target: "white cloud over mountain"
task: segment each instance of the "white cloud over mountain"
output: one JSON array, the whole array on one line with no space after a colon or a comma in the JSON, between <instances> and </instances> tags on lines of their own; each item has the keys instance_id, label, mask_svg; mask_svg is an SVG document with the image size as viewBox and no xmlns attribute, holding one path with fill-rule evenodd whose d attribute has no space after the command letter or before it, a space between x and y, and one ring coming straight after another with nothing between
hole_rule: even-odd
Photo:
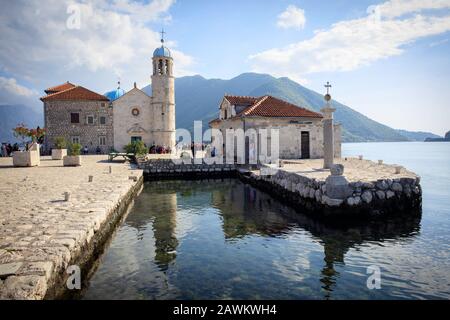
<instances>
[{"instance_id":1,"label":"white cloud over mountain","mask_svg":"<svg viewBox=\"0 0 450 320\"><path fill-rule=\"evenodd\" d=\"M27 86L42 89L46 86L55 85L62 81L70 80L75 82L81 81L80 85L93 86L93 90L106 90L114 87L118 77L130 85L134 81L143 86L150 82L151 66L151 57L154 49L160 45L158 32L149 27L150 23L162 25L171 19L168 11L175 0L154 0L148 3L125 0L68 1L54 0L32 0L22 1L10 1L7 10L0 11L0 25L2 41L0 41L0 69L3 74L20 82L26 82ZM180 75L189 74L189 68L193 62L193 58L176 49L176 43L167 42L177 62L176 72ZM70 21L78 13L79 28Z\"/></svg>"},{"instance_id":2,"label":"white cloud over mountain","mask_svg":"<svg viewBox=\"0 0 450 320\"><path fill-rule=\"evenodd\" d=\"M381 59L401 54L406 44L413 42L420 38L441 34L450 30L450 16L448 10L450 6L450 0L391 0L376 6L369 7L367 16L358 19L341 21L332 25L328 30L317 30L312 38L280 48L275 48L249 56L253 71L258 72L267 72L279 76L287 76L302 82L302 78L311 73L337 71L348 71ZM440 9L444 9L444 13Z\"/></svg>"},{"instance_id":3,"label":"white cloud over mountain","mask_svg":"<svg viewBox=\"0 0 450 320\"><path fill-rule=\"evenodd\" d=\"M289 5L284 12L281 13L277 18L277 26L281 28L288 29L288 28L303 29L305 25L306 21L305 12L304 10L293 5Z\"/></svg>"},{"instance_id":4,"label":"white cloud over mountain","mask_svg":"<svg viewBox=\"0 0 450 320\"><path fill-rule=\"evenodd\" d=\"M18 103L19 102L27 101L28 99L37 98L39 94L36 90L30 89L17 83L16 79L3 77L0 76L0 91L7 93L0 97L0 104Z\"/></svg>"}]
</instances>

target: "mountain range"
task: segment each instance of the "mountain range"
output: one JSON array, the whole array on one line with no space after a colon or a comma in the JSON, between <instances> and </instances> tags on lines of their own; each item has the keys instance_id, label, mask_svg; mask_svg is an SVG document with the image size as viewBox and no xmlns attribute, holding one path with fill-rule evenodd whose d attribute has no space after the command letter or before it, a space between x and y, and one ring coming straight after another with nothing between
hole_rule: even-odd
<instances>
[{"instance_id":1,"label":"mountain range","mask_svg":"<svg viewBox=\"0 0 450 320\"><path fill-rule=\"evenodd\" d=\"M36 112L34 108L21 104L16 105L0 105L0 143L5 142L14 142L18 141L13 134L12 128L16 127L19 123L23 123L30 127L43 126L43 113Z\"/></svg>"},{"instance_id":2,"label":"mountain range","mask_svg":"<svg viewBox=\"0 0 450 320\"><path fill-rule=\"evenodd\" d=\"M205 130L208 126L208 122L218 116L218 110L221 100L225 94L252 96L272 95L297 105L316 111L320 111L324 104L323 95L313 91L287 78L276 78L267 74L245 73L229 80L215 79L206 79L200 75L177 78L175 83L176 105L176 122L177 128L184 128L192 130L194 120L202 120ZM333 100L332 105L336 108L335 120L341 123L343 128L343 142L406 141L423 141L427 138L439 138L439 136L426 132L414 132L394 129L373 120L343 104ZM14 106L0 106L0 141L12 141L11 129L21 121L30 126L42 125L42 115L34 111L29 107L21 105ZM151 85L141 89L151 96Z\"/></svg>"}]
</instances>

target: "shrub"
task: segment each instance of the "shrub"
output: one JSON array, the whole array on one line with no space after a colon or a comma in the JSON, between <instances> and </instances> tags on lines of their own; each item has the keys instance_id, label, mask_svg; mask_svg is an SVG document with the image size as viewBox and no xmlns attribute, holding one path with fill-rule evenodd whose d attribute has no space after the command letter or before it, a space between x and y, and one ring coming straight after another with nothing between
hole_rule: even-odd
<instances>
[{"instance_id":1,"label":"shrub","mask_svg":"<svg viewBox=\"0 0 450 320\"><path fill-rule=\"evenodd\" d=\"M55 148L58 149L66 149L67 145L67 143L64 137L56 137L55 140Z\"/></svg>"},{"instance_id":2,"label":"shrub","mask_svg":"<svg viewBox=\"0 0 450 320\"><path fill-rule=\"evenodd\" d=\"M147 154L147 149L143 141L134 141L125 146L125 149L126 153L130 153L138 156Z\"/></svg>"},{"instance_id":3,"label":"shrub","mask_svg":"<svg viewBox=\"0 0 450 320\"><path fill-rule=\"evenodd\" d=\"M73 156L81 155L80 154L82 148L81 144L77 143L71 143L69 146L68 155Z\"/></svg>"},{"instance_id":4,"label":"shrub","mask_svg":"<svg viewBox=\"0 0 450 320\"><path fill-rule=\"evenodd\" d=\"M25 139L29 137L29 139L30 137L32 142L36 142L42 144L44 141L44 137L46 134L46 129L44 128L41 129L39 126L35 129L31 129L27 128L25 124L21 123L22 124L18 124L14 129L13 127L13 133L16 138L20 138L21 139L23 143L25 143ZM26 149L28 150L28 143Z\"/></svg>"}]
</instances>

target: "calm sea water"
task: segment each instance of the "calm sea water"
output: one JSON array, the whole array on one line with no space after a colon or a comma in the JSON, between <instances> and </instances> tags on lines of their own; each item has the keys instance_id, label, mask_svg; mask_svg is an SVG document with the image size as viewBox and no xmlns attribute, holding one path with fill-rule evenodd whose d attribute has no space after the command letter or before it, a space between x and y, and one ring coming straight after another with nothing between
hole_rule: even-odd
<instances>
[{"instance_id":1,"label":"calm sea water","mask_svg":"<svg viewBox=\"0 0 450 320\"><path fill-rule=\"evenodd\" d=\"M129 215L116 233L83 295L84 299L429 299L450 299L450 143L368 143L364 144L343 144L344 157L361 155L374 160L382 159L387 163L399 163L422 175L423 211L421 216L343 227L332 226L313 220L275 200L266 194L236 180L163 182L147 183ZM381 269L381 289L367 289L367 268L374 265Z\"/></svg>"}]
</instances>

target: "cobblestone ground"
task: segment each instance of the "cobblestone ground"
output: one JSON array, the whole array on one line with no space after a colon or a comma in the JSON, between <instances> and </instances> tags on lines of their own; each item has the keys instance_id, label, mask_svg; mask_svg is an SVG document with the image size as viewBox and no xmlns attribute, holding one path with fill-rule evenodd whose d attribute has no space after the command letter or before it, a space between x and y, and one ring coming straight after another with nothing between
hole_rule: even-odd
<instances>
[{"instance_id":1,"label":"cobblestone ground","mask_svg":"<svg viewBox=\"0 0 450 320\"><path fill-rule=\"evenodd\" d=\"M24 168L13 168L11 158L0 158L0 299L43 299L46 293L49 283L54 275L65 270L74 253L89 242L102 223L106 221L110 212L136 183L130 176L142 177L142 170L132 170L128 164L107 162L107 156L82 156L82 167L62 167L62 161L52 160L48 157L41 157L40 167ZM70 201L64 201L64 192L70 192ZM91 174L94 181L88 181ZM111 165L112 173L108 173Z\"/></svg>"},{"instance_id":2,"label":"cobblestone ground","mask_svg":"<svg viewBox=\"0 0 450 320\"><path fill-rule=\"evenodd\" d=\"M347 158L347 160L343 159L335 159L335 163L344 165L344 175L349 182L356 182L360 181L367 182L389 179L406 178L411 178L415 179L417 176L416 174L402 167L402 168L399 174L395 174L395 167L398 165L390 164L379 164L375 162L367 160L360 160L356 158ZM306 160L284 160L283 170L289 172L294 172L312 179L314 178L320 181L324 181L330 174L330 170L322 169L323 163L323 159L310 159Z\"/></svg>"}]
</instances>

